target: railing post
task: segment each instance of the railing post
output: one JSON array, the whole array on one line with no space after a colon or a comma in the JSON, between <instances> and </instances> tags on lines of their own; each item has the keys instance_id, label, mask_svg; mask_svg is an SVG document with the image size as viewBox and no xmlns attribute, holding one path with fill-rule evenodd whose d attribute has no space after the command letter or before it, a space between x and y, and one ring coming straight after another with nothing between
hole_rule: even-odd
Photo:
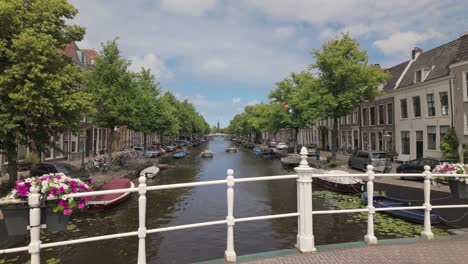
<instances>
[{"instance_id":1,"label":"railing post","mask_svg":"<svg viewBox=\"0 0 468 264\"><path fill-rule=\"evenodd\" d=\"M421 233L421 237L427 240L431 240L435 237L434 236L431 230L431 221L430 216L432 208L432 206L430 203L430 189L431 185L430 181L432 177L432 174L430 170L430 166L426 165L424 168L425 179L424 182L424 204L425 208L424 219L424 229Z\"/></svg>"},{"instance_id":2,"label":"railing post","mask_svg":"<svg viewBox=\"0 0 468 264\"><path fill-rule=\"evenodd\" d=\"M28 197L28 204L30 208L29 222L30 234L30 242L28 251L31 256L31 264L40 264L40 247L41 243L40 239L41 219L40 199L39 188L33 185L30 189L30 194Z\"/></svg>"},{"instance_id":3,"label":"railing post","mask_svg":"<svg viewBox=\"0 0 468 264\"><path fill-rule=\"evenodd\" d=\"M138 201L139 205L138 209L139 213L139 221L138 236L139 240L138 255L138 264L146 264L146 245L145 241L146 235L146 224L145 226L146 218L146 206L147 202L146 193L147 191L146 178L144 175L140 175L138 189L139 197Z\"/></svg>"},{"instance_id":4,"label":"railing post","mask_svg":"<svg viewBox=\"0 0 468 264\"><path fill-rule=\"evenodd\" d=\"M227 218L226 216L227 224L227 245L225 253L225 260L228 262L236 262L236 254L234 248L234 235L233 230L235 222L235 219L233 215L234 197L234 192L233 187L235 183L234 178L234 172L231 168L227 172Z\"/></svg>"},{"instance_id":5,"label":"railing post","mask_svg":"<svg viewBox=\"0 0 468 264\"><path fill-rule=\"evenodd\" d=\"M367 200L368 218L367 233L364 238L365 238L365 242L370 245L374 245L377 244L377 239L375 235L374 234L374 221L375 207L373 206L374 186L373 180L375 179L375 174L373 170L373 166L368 164L367 169L368 180L367 183Z\"/></svg>"},{"instance_id":6,"label":"railing post","mask_svg":"<svg viewBox=\"0 0 468 264\"><path fill-rule=\"evenodd\" d=\"M303 253L316 251L313 233L312 199L312 175L313 169L308 165L307 158L307 149L303 146L300 153L301 159L299 167L294 168L298 175L297 184L297 204L299 216L298 217L298 230L296 247Z\"/></svg>"}]
</instances>

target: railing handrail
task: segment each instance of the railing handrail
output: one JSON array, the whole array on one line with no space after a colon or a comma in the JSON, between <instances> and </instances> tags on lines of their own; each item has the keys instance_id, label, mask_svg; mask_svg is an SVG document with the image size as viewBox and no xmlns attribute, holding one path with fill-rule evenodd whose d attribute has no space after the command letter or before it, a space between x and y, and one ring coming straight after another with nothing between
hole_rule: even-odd
<instances>
[{"instance_id":1,"label":"railing handrail","mask_svg":"<svg viewBox=\"0 0 468 264\"><path fill-rule=\"evenodd\" d=\"M139 192L139 226L138 231L126 232L93 237L46 243L42 244L40 240L40 230L39 189L31 186L31 193L28 199L28 203L30 207L31 237L31 242L28 246L0 250L0 254L28 251L31 255L31 264L39 264L40 260L39 255L40 249L124 237L139 236L138 264L146 264L145 238L147 234L222 224L227 224L228 229L227 236L227 248L225 252L226 261L236 261L236 255L234 249L233 229L235 223L289 217L298 217L298 224L297 247L302 252L311 252L315 250L312 219L312 215L343 213L351 213L368 212L368 230L364 240L369 244L376 244L378 239L374 236L373 217L374 213L378 211L407 210L423 209L425 211L423 238L432 239L433 235L431 231L430 212L433 208L468 208L468 204L462 205L443 205L431 206L430 201L430 181L433 176L454 177L468 177L468 174L451 175L441 174L432 174L428 165L423 173L374 174L372 166L368 166L366 173L350 174L332 174L314 173L314 169L308 166L306 159L307 152L304 147L301 151L301 162L299 167L295 168L297 174L258 177L242 178L235 179L233 170L227 170L227 179L187 183L181 183L164 185L146 186L146 176L139 176L139 187L87 192L66 195L66 198L72 198L90 196L96 196L108 194ZM219 220L151 229L146 229L146 192L159 190L216 185L227 184L227 206L228 212L225 220ZM234 196L233 188L236 183L277 180L297 179L298 211L280 214L235 218L233 214ZM332 210L312 211L312 179L318 177L367 177L368 202L366 208L359 208L339 210ZM373 180L377 177L398 177L403 176L424 177L424 204L420 206L400 207L374 208L373 203ZM21 200L2 200L0 205L25 203Z\"/></svg>"}]
</instances>

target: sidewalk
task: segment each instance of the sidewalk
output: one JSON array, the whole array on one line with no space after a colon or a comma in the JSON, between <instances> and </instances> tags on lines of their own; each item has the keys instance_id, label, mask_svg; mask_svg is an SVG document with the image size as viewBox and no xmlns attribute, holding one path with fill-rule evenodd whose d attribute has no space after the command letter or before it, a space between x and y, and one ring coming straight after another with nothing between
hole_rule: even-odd
<instances>
[{"instance_id":1,"label":"sidewalk","mask_svg":"<svg viewBox=\"0 0 468 264\"><path fill-rule=\"evenodd\" d=\"M302 254L295 254L247 262L253 264L293 264L309 263L320 264L339 264L343 263L350 264L356 264L373 263L386 264L415 263L434 264L467 263L468 255L468 236L448 236L444 237L438 237L432 241L426 241L420 240L416 242L408 243L408 242L393 244L385 244L374 246L366 246L354 248L334 249L331 251L322 251L319 246L318 253Z\"/></svg>"}]
</instances>

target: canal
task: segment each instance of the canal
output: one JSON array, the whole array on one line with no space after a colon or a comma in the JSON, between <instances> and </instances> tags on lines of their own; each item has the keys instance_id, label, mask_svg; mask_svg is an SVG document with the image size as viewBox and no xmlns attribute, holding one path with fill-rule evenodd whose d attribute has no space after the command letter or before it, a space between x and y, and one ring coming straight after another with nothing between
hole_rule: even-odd
<instances>
[{"instance_id":1,"label":"canal","mask_svg":"<svg viewBox=\"0 0 468 264\"><path fill-rule=\"evenodd\" d=\"M284 168L278 160L262 160L246 148L240 147L238 153L226 153L225 150L232 142L217 138L193 150L191 154L185 158L178 160L169 159L161 161L175 166L160 173L157 178L147 181L148 185L156 185L224 179L228 168L234 169L236 178L286 174L292 171ZM218 220L224 220L226 216L226 185L211 186L147 192L147 229ZM188 263L223 258L226 242L226 225L213 226L147 235L147 247L148 263ZM239 183L235 185L234 217L244 217L296 212L296 184L294 179L250 183ZM116 207L98 214L84 213L77 213L72 216L67 231L58 233L44 233L41 238L43 242L48 242L133 231L138 230L138 209L137 196L135 193L130 200ZM137 236L75 245L43 250L41 254L44 263L136 263L138 242ZM290 248L294 248L297 231L297 218L292 218L239 223L235 225L235 247L237 255L242 255ZM366 214L342 214L340 215L314 215L314 227L316 245L345 242L362 241L366 231ZM376 234L379 239L388 238L419 236L422 226L378 214L376 218ZM359 196L338 194L324 190L314 186L314 209L354 208L361 206ZM25 263L29 257L28 253L17 256L8 255L5 263ZM214 152L214 159L201 159L198 153L207 148ZM444 234L443 228L433 230L437 234ZM15 246L25 245L29 242L25 240Z\"/></svg>"}]
</instances>

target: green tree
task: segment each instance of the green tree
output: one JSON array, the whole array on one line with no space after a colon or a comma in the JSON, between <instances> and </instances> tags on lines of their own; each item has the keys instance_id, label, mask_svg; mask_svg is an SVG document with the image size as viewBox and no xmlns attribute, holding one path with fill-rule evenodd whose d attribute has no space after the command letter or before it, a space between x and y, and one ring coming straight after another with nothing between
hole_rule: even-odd
<instances>
[{"instance_id":1,"label":"green tree","mask_svg":"<svg viewBox=\"0 0 468 264\"><path fill-rule=\"evenodd\" d=\"M443 153L443 157L448 159L452 159L459 160L459 152L458 154L459 141L457 137L456 132L454 128L449 128L446 135L441 139L441 141L440 148Z\"/></svg>"},{"instance_id":2,"label":"green tree","mask_svg":"<svg viewBox=\"0 0 468 264\"><path fill-rule=\"evenodd\" d=\"M102 50L96 59L95 66L87 72L85 80L85 88L92 96L93 102L97 111L91 116L94 123L99 126L110 129L110 136L108 142L109 160L111 160L112 150L112 145L114 138L114 128L124 126L131 126L134 115L138 101L137 99L141 94L138 89L137 81L134 80L135 75L128 70L129 62L121 57L116 40L112 40L102 45Z\"/></svg>"},{"instance_id":3,"label":"green tree","mask_svg":"<svg viewBox=\"0 0 468 264\"><path fill-rule=\"evenodd\" d=\"M77 9L64 0L2 0L0 4L0 148L6 155L10 180L15 180L17 176L17 142L27 146L34 152L45 151L48 147L57 148L56 141L50 139L67 130L78 131L80 115L91 110L90 99L89 95L80 89L81 74L79 70L63 52L68 43L81 40L84 35L85 29L75 25L70 25L69 21L78 13Z\"/></svg>"},{"instance_id":4,"label":"green tree","mask_svg":"<svg viewBox=\"0 0 468 264\"><path fill-rule=\"evenodd\" d=\"M310 68L318 71L320 84L315 87L320 91L319 96L312 96L312 99L307 102L309 108L313 107L320 110L320 115L324 118L333 118L332 139L332 159L336 161L336 153L338 144L337 127L339 118L351 113L353 109L363 102L373 100L379 93L378 87L383 84L391 76L378 66L369 64L366 51L359 50L359 43L347 34L344 34L339 38L334 39L322 45L321 49L312 51L316 61Z\"/></svg>"}]
</instances>

